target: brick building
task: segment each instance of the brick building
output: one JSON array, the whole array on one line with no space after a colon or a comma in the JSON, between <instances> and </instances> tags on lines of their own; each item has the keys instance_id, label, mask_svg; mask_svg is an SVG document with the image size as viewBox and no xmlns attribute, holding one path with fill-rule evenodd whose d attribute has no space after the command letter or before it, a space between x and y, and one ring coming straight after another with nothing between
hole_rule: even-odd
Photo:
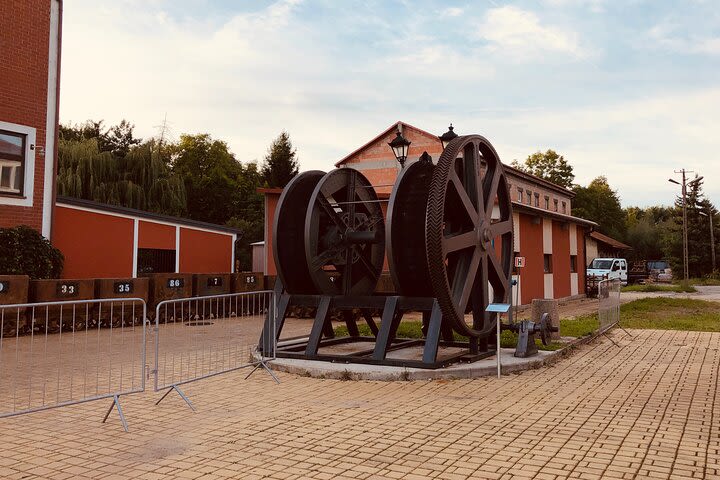
<instances>
[{"instance_id":1,"label":"brick building","mask_svg":"<svg viewBox=\"0 0 720 480\"><path fill-rule=\"evenodd\" d=\"M525 266L518 271L519 286L516 293L521 304L528 304L535 298L551 298L560 299L583 295L585 291L586 238L596 223L570 215L574 195L572 191L516 169L505 164L513 205L515 257L525 257ZM403 122L397 122L337 162L335 166L339 168L352 167L362 172L374 186L380 198L388 198L400 168L388 144L395 136L398 128L410 142L406 165L416 161L426 151L436 163L442 152L443 148L438 136ZM276 275L272 249L272 222L282 189L259 189L265 196L265 274Z\"/></svg>"},{"instance_id":2,"label":"brick building","mask_svg":"<svg viewBox=\"0 0 720 480\"><path fill-rule=\"evenodd\" d=\"M57 144L61 40L62 0L3 0L0 4L0 228L26 223L49 238L51 234L54 197L54 178Z\"/></svg>"}]
</instances>

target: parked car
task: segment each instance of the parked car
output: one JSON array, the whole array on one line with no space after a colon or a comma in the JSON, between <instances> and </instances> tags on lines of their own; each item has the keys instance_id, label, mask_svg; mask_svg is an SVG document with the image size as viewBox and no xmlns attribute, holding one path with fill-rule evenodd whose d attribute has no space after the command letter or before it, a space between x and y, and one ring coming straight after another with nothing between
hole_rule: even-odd
<instances>
[{"instance_id":1,"label":"parked car","mask_svg":"<svg viewBox=\"0 0 720 480\"><path fill-rule=\"evenodd\" d=\"M672 274L672 270L668 262L660 260L655 260L653 261L648 261L647 266L651 280L658 282L671 282L673 278Z\"/></svg>"},{"instance_id":2,"label":"parked car","mask_svg":"<svg viewBox=\"0 0 720 480\"><path fill-rule=\"evenodd\" d=\"M628 281L628 264L625 258L594 258L587 269L586 274L589 283L594 280L595 283L600 280L605 279L619 278L622 285L627 285Z\"/></svg>"}]
</instances>

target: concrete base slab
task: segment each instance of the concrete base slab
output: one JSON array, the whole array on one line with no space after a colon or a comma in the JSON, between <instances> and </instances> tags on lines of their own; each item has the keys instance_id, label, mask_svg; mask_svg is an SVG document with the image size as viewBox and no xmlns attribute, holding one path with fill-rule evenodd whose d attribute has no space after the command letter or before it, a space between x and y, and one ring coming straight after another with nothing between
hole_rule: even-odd
<instances>
[{"instance_id":1,"label":"concrete base slab","mask_svg":"<svg viewBox=\"0 0 720 480\"><path fill-rule=\"evenodd\" d=\"M445 368L435 370L349 363L337 363L321 361L281 358L268 362L273 370L305 376L320 378L354 380L396 381L401 380L405 381L439 379L461 379L497 375L496 355L471 363L458 363ZM541 351L535 356L528 358L517 358L513 356L514 348L501 349L501 365L503 374L538 368L547 363L551 359L563 353L566 349L555 351Z\"/></svg>"}]
</instances>

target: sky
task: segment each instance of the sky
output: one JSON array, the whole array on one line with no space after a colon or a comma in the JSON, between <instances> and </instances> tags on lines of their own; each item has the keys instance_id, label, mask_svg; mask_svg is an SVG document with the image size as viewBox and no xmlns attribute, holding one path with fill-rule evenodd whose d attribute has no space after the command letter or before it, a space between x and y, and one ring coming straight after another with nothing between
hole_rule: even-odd
<instances>
[{"instance_id":1,"label":"sky","mask_svg":"<svg viewBox=\"0 0 720 480\"><path fill-rule=\"evenodd\" d=\"M683 167L704 176L706 196L718 206L720 199L720 15L716 1L610 0L445 1L241 0L65 0L64 5L60 110L62 124L102 118L108 125L127 119L135 124L138 137L157 136L164 121L175 140L183 133L206 133L227 142L238 161L262 161L272 140L285 129L296 147L301 169L331 170L335 162L399 120L441 135L452 121L457 134L479 133L491 141L505 163L523 159L537 150L554 149L573 165L577 184L586 185L595 177L605 175L625 206L671 205L680 188L667 180Z\"/></svg>"}]
</instances>

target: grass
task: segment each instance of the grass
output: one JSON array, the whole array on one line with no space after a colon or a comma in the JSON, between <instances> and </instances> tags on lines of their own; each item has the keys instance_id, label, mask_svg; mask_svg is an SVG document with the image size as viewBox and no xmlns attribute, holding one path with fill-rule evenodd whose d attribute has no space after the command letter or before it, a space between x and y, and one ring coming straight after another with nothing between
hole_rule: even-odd
<instances>
[{"instance_id":1,"label":"grass","mask_svg":"<svg viewBox=\"0 0 720 480\"><path fill-rule=\"evenodd\" d=\"M560 333L562 336L573 337L577 338L589 335L596 331L599 327L598 319L596 314L590 314L568 319L561 319L560 324Z\"/></svg>"},{"instance_id":2,"label":"grass","mask_svg":"<svg viewBox=\"0 0 720 480\"><path fill-rule=\"evenodd\" d=\"M711 286L720 286L720 279L712 278L693 278L688 281L690 285Z\"/></svg>"},{"instance_id":3,"label":"grass","mask_svg":"<svg viewBox=\"0 0 720 480\"><path fill-rule=\"evenodd\" d=\"M621 325L626 328L720 332L720 303L695 299L656 297L639 299L621 306ZM580 338L594 333L599 327L597 313L560 320L560 332L563 337ZM401 338L422 338L421 321L401 322L396 335ZM505 348L515 348L517 341L517 334L504 330L501 335L501 346ZM545 346L538 339L536 342L540 350L553 351L561 348L565 345L557 341ZM335 327L335 334L339 337L345 337L349 334L345 325ZM360 323L358 327L362 336L373 336L367 324ZM455 341L466 341L467 338L454 332Z\"/></svg>"},{"instance_id":4,"label":"grass","mask_svg":"<svg viewBox=\"0 0 720 480\"><path fill-rule=\"evenodd\" d=\"M647 298L634 301L621 306L621 323L625 328L675 330L720 332L720 303L694 299L672 298Z\"/></svg>"},{"instance_id":5,"label":"grass","mask_svg":"<svg viewBox=\"0 0 720 480\"><path fill-rule=\"evenodd\" d=\"M422 339L422 322L418 321L410 321L406 322L401 322L398 328L397 337L399 338ZM514 348L517 343L518 335L510 331L503 331L501 334L501 346L504 348ZM563 347L564 345L558 342L553 342L548 345L544 345L538 340L536 342L540 350L544 350L553 351ZM338 337L348 337L349 333L345 325L341 325L334 328L335 335ZM358 327L361 336L373 336L370 329L365 323L359 323ZM467 341L467 338L454 332L454 339L457 341Z\"/></svg>"},{"instance_id":6,"label":"grass","mask_svg":"<svg viewBox=\"0 0 720 480\"><path fill-rule=\"evenodd\" d=\"M683 282L678 285L660 285L656 284L634 285L629 285L622 288L621 292L666 292L689 293L693 293L698 291L693 286L688 283Z\"/></svg>"}]
</instances>

